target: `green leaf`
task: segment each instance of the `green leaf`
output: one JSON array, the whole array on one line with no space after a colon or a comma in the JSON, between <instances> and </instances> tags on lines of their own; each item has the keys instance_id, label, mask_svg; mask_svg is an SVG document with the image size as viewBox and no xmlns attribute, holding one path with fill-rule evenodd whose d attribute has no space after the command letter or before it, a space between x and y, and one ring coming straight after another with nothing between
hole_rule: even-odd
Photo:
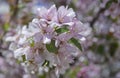
<instances>
[{"instance_id":1,"label":"green leaf","mask_svg":"<svg viewBox=\"0 0 120 78\"><path fill-rule=\"evenodd\" d=\"M77 73L79 72L81 67L77 66L79 67L76 67L67 71L66 73L67 77L72 78L76 78Z\"/></svg>"},{"instance_id":2,"label":"green leaf","mask_svg":"<svg viewBox=\"0 0 120 78\"><path fill-rule=\"evenodd\" d=\"M46 47L48 51L53 53L57 53L58 49L55 45L55 40L51 40L51 43L50 44L46 44Z\"/></svg>"},{"instance_id":3,"label":"green leaf","mask_svg":"<svg viewBox=\"0 0 120 78\"><path fill-rule=\"evenodd\" d=\"M103 46L102 44L98 46L97 49L97 53L102 54L100 55L104 54L105 46L104 48L104 44Z\"/></svg>"},{"instance_id":4,"label":"green leaf","mask_svg":"<svg viewBox=\"0 0 120 78\"><path fill-rule=\"evenodd\" d=\"M46 73L44 71L43 74L39 74L37 75L38 77L36 78L46 78Z\"/></svg>"},{"instance_id":5,"label":"green leaf","mask_svg":"<svg viewBox=\"0 0 120 78\"><path fill-rule=\"evenodd\" d=\"M34 41L31 41L30 46L33 47L34 45Z\"/></svg>"},{"instance_id":6,"label":"green leaf","mask_svg":"<svg viewBox=\"0 0 120 78\"><path fill-rule=\"evenodd\" d=\"M113 17L109 15L108 18L114 22L117 22L118 21L118 17L112 18Z\"/></svg>"},{"instance_id":7,"label":"green leaf","mask_svg":"<svg viewBox=\"0 0 120 78\"><path fill-rule=\"evenodd\" d=\"M24 63L26 60L26 56L24 55L22 55L22 59Z\"/></svg>"},{"instance_id":8,"label":"green leaf","mask_svg":"<svg viewBox=\"0 0 120 78\"><path fill-rule=\"evenodd\" d=\"M28 43L29 42L31 47L34 47L34 41L32 37L28 39Z\"/></svg>"},{"instance_id":9,"label":"green leaf","mask_svg":"<svg viewBox=\"0 0 120 78\"><path fill-rule=\"evenodd\" d=\"M118 3L118 0L113 0L113 2Z\"/></svg>"},{"instance_id":10,"label":"green leaf","mask_svg":"<svg viewBox=\"0 0 120 78\"><path fill-rule=\"evenodd\" d=\"M82 47L78 40L74 38L71 38L70 41L72 43L78 48L79 48L80 51L84 51L82 49Z\"/></svg>"},{"instance_id":11,"label":"green leaf","mask_svg":"<svg viewBox=\"0 0 120 78\"><path fill-rule=\"evenodd\" d=\"M109 51L111 56L115 56L113 55L115 54L117 49L119 45L117 42L113 42L109 44L111 45L110 46Z\"/></svg>"},{"instance_id":12,"label":"green leaf","mask_svg":"<svg viewBox=\"0 0 120 78\"><path fill-rule=\"evenodd\" d=\"M21 61L17 59L16 58L16 63L19 64L21 63Z\"/></svg>"},{"instance_id":13,"label":"green leaf","mask_svg":"<svg viewBox=\"0 0 120 78\"><path fill-rule=\"evenodd\" d=\"M64 26L61 28L56 28L56 30L55 31L60 34L66 32L70 31L69 30L67 27L68 26Z\"/></svg>"},{"instance_id":14,"label":"green leaf","mask_svg":"<svg viewBox=\"0 0 120 78\"><path fill-rule=\"evenodd\" d=\"M112 3L118 3L118 0L109 0L106 5L106 8L109 8L110 7Z\"/></svg>"},{"instance_id":15,"label":"green leaf","mask_svg":"<svg viewBox=\"0 0 120 78\"><path fill-rule=\"evenodd\" d=\"M5 31L8 31L9 27L9 23L5 23L3 28L4 28Z\"/></svg>"}]
</instances>

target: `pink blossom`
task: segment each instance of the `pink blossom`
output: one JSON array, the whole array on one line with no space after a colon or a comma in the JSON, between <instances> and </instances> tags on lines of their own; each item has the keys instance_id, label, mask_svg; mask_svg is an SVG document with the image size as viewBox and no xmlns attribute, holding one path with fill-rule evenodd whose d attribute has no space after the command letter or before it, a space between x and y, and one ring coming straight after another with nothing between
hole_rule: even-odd
<instances>
[{"instance_id":1,"label":"pink blossom","mask_svg":"<svg viewBox=\"0 0 120 78\"><path fill-rule=\"evenodd\" d=\"M23 28L19 30L19 34L18 32L15 36L11 37L11 39L15 37L15 38L11 44L10 49L15 52L14 53L15 58L16 58L19 60L23 60L23 55L24 57L24 59L23 64L24 62L26 63L22 65L29 68L28 69L41 72L40 71L39 69L42 68L44 69L45 67L49 69L49 67L55 67L56 75L62 74L69 68L69 64L73 62L73 57L74 57L78 56L81 52L78 48L78 47L71 43L70 44L70 39L73 38L75 38L79 44L80 41L78 40L82 39L82 37L86 36L86 31L88 36L88 33L89 27L85 27L79 20L77 20L75 13L72 8L68 9L68 7L66 7L62 6L58 8L58 11L55 6L55 4L48 9L47 9L43 7L38 10L38 17L34 18L31 23L27 26L23 26ZM17 39L16 37L17 35ZM48 63L49 61L49 65Z\"/></svg>"}]
</instances>

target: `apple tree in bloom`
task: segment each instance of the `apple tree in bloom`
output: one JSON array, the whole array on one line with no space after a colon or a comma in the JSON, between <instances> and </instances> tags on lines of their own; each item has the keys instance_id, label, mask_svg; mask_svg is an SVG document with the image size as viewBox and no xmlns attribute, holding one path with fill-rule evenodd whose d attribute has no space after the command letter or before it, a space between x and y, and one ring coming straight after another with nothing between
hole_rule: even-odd
<instances>
[{"instance_id":1,"label":"apple tree in bloom","mask_svg":"<svg viewBox=\"0 0 120 78\"><path fill-rule=\"evenodd\" d=\"M0 0L0 78L58 78L120 78L120 39L120 0Z\"/></svg>"},{"instance_id":2,"label":"apple tree in bloom","mask_svg":"<svg viewBox=\"0 0 120 78\"><path fill-rule=\"evenodd\" d=\"M43 8L45 7L39 8L38 7L37 13L37 17L32 20L32 22L30 22L28 26L24 26L17 31L17 35L16 33L15 36L6 38L7 41L11 40L12 42L10 46L10 51L11 49L14 53L15 58L16 58L26 66L30 72L43 72L43 71L47 72L51 70L54 70L57 77L59 77L59 74L64 74L67 68L68 69L70 67L70 63L73 63L74 61L74 57L78 57L80 54L82 50L82 47L80 43L81 41L85 41L85 36L87 36L90 31L89 32L89 27L85 26L82 23L82 22L77 19L75 13L72 8L61 6L57 9L55 5L52 5L49 9Z\"/></svg>"}]
</instances>

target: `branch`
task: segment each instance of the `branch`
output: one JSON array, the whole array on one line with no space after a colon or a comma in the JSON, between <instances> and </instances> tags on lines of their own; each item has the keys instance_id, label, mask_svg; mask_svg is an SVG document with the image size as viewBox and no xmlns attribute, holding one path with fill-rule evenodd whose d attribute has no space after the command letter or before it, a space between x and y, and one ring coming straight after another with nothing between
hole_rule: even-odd
<instances>
[{"instance_id":1,"label":"branch","mask_svg":"<svg viewBox=\"0 0 120 78\"><path fill-rule=\"evenodd\" d=\"M15 8L14 6L13 14L11 16L10 21L12 21L12 18L14 20L18 13L18 6L19 0L15 0Z\"/></svg>"},{"instance_id":2,"label":"branch","mask_svg":"<svg viewBox=\"0 0 120 78\"><path fill-rule=\"evenodd\" d=\"M113 2L115 3L119 2L116 0L109 0L105 5L105 7L100 9L96 15L90 23L90 26L93 28L95 22L99 19L101 13L102 14L105 10L109 9L109 8Z\"/></svg>"}]
</instances>

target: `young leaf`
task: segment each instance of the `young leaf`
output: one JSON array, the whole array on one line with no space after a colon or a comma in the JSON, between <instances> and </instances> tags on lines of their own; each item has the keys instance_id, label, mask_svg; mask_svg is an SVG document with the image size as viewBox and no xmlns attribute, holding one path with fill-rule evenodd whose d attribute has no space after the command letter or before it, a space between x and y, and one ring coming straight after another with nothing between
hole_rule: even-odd
<instances>
[{"instance_id":1,"label":"young leaf","mask_svg":"<svg viewBox=\"0 0 120 78\"><path fill-rule=\"evenodd\" d=\"M76 46L78 48L79 48L80 51L84 51L82 49L82 47L78 40L74 38L72 38L71 37L70 42Z\"/></svg>"},{"instance_id":2,"label":"young leaf","mask_svg":"<svg viewBox=\"0 0 120 78\"><path fill-rule=\"evenodd\" d=\"M55 30L56 32L60 34L66 32L68 32L70 30L66 27L68 26L64 26L61 28L59 28Z\"/></svg>"},{"instance_id":3,"label":"young leaf","mask_svg":"<svg viewBox=\"0 0 120 78\"><path fill-rule=\"evenodd\" d=\"M46 47L49 52L56 53L58 49L55 45L55 40L51 40L51 43L50 44L46 44Z\"/></svg>"},{"instance_id":4,"label":"young leaf","mask_svg":"<svg viewBox=\"0 0 120 78\"><path fill-rule=\"evenodd\" d=\"M33 38L29 38L28 41L29 42L31 47L34 47L34 42Z\"/></svg>"},{"instance_id":5,"label":"young leaf","mask_svg":"<svg viewBox=\"0 0 120 78\"><path fill-rule=\"evenodd\" d=\"M5 31L8 31L9 27L9 23L5 23L3 28L4 28Z\"/></svg>"},{"instance_id":6,"label":"young leaf","mask_svg":"<svg viewBox=\"0 0 120 78\"><path fill-rule=\"evenodd\" d=\"M24 63L26 60L26 56L24 55L22 55L22 59Z\"/></svg>"}]
</instances>

